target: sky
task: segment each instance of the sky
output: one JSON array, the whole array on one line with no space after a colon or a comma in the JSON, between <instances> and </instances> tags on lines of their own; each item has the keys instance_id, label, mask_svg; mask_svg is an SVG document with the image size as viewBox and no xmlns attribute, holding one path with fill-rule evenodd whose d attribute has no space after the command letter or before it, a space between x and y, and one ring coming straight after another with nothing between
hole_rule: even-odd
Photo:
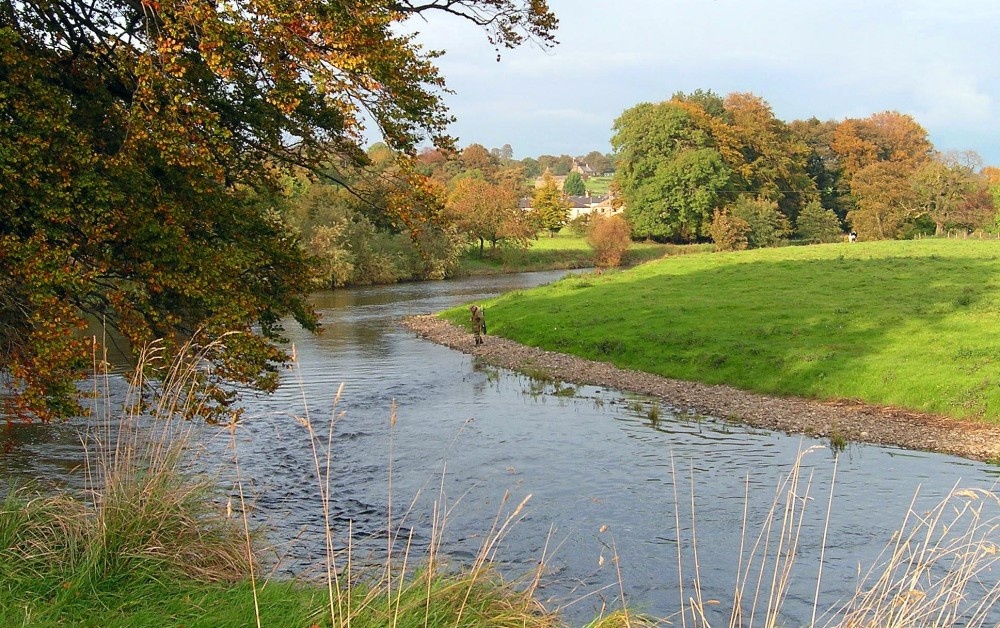
<instances>
[{"instance_id":1,"label":"sky","mask_svg":"<svg viewBox=\"0 0 1000 628\"><path fill-rule=\"evenodd\" d=\"M512 51L501 50L501 60L481 30L447 15L434 15L412 22L422 46L446 51L437 63L451 91L444 99L457 121L450 129L462 148L475 142L491 149L511 144L515 158L611 151L612 124L622 112L642 102L661 102L678 91L711 90L720 95L748 91L766 100L779 120L860 118L889 109L910 115L928 131L931 140L940 151L976 151L987 165L1000 165L1000 3L996 0L614 0L548 0L560 22L556 47L547 50L532 42Z\"/></svg>"}]
</instances>

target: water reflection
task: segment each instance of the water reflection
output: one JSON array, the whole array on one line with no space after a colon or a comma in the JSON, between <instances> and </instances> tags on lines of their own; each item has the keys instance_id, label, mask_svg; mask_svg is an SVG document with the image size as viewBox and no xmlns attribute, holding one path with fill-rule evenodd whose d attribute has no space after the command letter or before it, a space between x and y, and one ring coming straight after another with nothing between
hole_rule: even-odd
<instances>
[{"instance_id":1,"label":"water reflection","mask_svg":"<svg viewBox=\"0 0 1000 628\"><path fill-rule=\"evenodd\" d=\"M675 411L642 398L603 388L542 382L504 370L481 366L468 356L422 340L398 326L401 316L434 311L558 278L562 272L330 292L314 296L328 331L317 337L289 328L298 360L273 396L247 396L247 419L235 434L246 492L254 500L253 520L268 527L277 572L300 574L319 573L323 560L324 524L312 445L325 468L329 425L334 422L329 454L332 515L337 546L346 549L349 531L356 560L383 555L390 535L401 528L416 557L428 547L436 515L448 511L443 550L457 561L475 556L493 524L531 494L526 508L497 550L509 577L529 575L545 559L540 597L552 607L563 607L570 624L585 624L606 601L615 606L620 578L630 606L664 617L676 611L681 593L693 594L695 538L702 596L722 602L705 610L712 623L727 623L741 546L755 538L803 449L823 442L763 431ZM810 617L821 550L824 554L821 608L853 593L860 571L873 563L900 523L919 488L918 508L930 508L958 485L993 489L996 475L994 467L945 456L854 444L836 459L825 446L804 458L800 491L808 507L801 521L801 542L784 611L787 625L801 625ZM2 473L50 476L66 472L40 453L47 447L72 467L72 439L52 448L67 427L52 431L52 442L16 448L33 452L26 460L1 459ZM204 427L195 454L235 497L231 437ZM317 433L313 439L296 418L309 417ZM335 408L333 400L342 383L345 393ZM832 485L834 498L828 521L826 508ZM397 421L389 427L394 402Z\"/></svg>"}]
</instances>

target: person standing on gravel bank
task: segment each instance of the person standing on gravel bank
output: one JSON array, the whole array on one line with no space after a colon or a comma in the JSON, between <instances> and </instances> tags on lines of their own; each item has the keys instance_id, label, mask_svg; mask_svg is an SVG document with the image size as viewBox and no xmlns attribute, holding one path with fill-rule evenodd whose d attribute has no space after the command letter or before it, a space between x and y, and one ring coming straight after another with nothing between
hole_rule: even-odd
<instances>
[{"instance_id":1,"label":"person standing on gravel bank","mask_svg":"<svg viewBox=\"0 0 1000 628\"><path fill-rule=\"evenodd\" d=\"M472 324L473 322L475 343L477 345L484 344L483 336L486 332L486 328L484 312L482 308L476 305L472 305L470 308Z\"/></svg>"}]
</instances>

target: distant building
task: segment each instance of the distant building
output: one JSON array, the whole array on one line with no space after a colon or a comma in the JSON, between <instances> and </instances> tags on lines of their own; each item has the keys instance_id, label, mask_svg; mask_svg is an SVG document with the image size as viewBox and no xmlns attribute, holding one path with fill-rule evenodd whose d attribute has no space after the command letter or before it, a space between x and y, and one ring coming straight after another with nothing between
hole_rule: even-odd
<instances>
[{"instance_id":1,"label":"distant building","mask_svg":"<svg viewBox=\"0 0 1000 628\"><path fill-rule=\"evenodd\" d=\"M597 213L608 216L617 215L625 208L621 207L615 208L613 205L613 196L609 194L605 195L593 195L588 192L585 196L568 196L564 197L570 202L569 219L571 220L586 214ZM522 198L519 203L519 207L527 212L532 209L532 198Z\"/></svg>"},{"instance_id":2,"label":"distant building","mask_svg":"<svg viewBox=\"0 0 1000 628\"><path fill-rule=\"evenodd\" d=\"M587 164L578 162L576 159L573 159L573 164L571 170L571 172L579 173L584 180L592 176L596 176L597 172Z\"/></svg>"},{"instance_id":3,"label":"distant building","mask_svg":"<svg viewBox=\"0 0 1000 628\"><path fill-rule=\"evenodd\" d=\"M550 174L550 176L555 183L558 189L562 191L567 176L556 176ZM535 183L535 188L542 188L545 184L544 180L544 176L536 178Z\"/></svg>"},{"instance_id":4,"label":"distant building","mask_svg":"<svg viewBox=\"0 0 1000 628\"><path fill-rule=\"evenodd\" d=\"M571 172L576 172L585 180L593 176L598 176L597 172L587 164L578 161L573 158ZM547 168L545 173L535 179L535 187L540 189L544 184L545 174L548 174L556 183L561 190L567 177L566 175L553 175L549 169Z\"/></svg>"}]
</instances>

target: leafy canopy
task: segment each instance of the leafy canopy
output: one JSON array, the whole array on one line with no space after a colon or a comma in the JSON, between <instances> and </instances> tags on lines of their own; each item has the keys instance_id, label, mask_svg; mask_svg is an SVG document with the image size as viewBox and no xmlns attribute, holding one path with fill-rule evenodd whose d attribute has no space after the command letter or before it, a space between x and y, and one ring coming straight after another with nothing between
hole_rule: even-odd
<instances>
[{"instance_id":1,"label":"leafy canopy","mask_svg":"<svg viewBox=\"0 0 1000 628\"><path fill-rule=\"evenodd\" d=\"M438 53L423 51L401 27L410 17L447 14L478 23L498 50L532 39L551 46L557 22L543 0L375 0L332 2L317 0L70 0L6 2L0 18L0 338L0 373L12 394L8 410L46 419L78 412L74 381L92 362L92 345L78 332L89 320L115 327L133 347L161 338L167 354L200 330L213 382L242 382L268 389L277 385L276 366L289 357L275 345L285 315L312 329L317 323L305 300L312 267L297 239L280 220L282 178L295 167L318 173L328 164L364 165L369 159L361 148L368 119L392 149L408 154L425 138L449 148L444 82L433 62ZM381 208L403 223L412 219L409 194L387 196ZM225 404L232 396L219 390L214 401ZM423 183L410 171L412 187L419 191Z\"/></svg>"}]
</instances>

